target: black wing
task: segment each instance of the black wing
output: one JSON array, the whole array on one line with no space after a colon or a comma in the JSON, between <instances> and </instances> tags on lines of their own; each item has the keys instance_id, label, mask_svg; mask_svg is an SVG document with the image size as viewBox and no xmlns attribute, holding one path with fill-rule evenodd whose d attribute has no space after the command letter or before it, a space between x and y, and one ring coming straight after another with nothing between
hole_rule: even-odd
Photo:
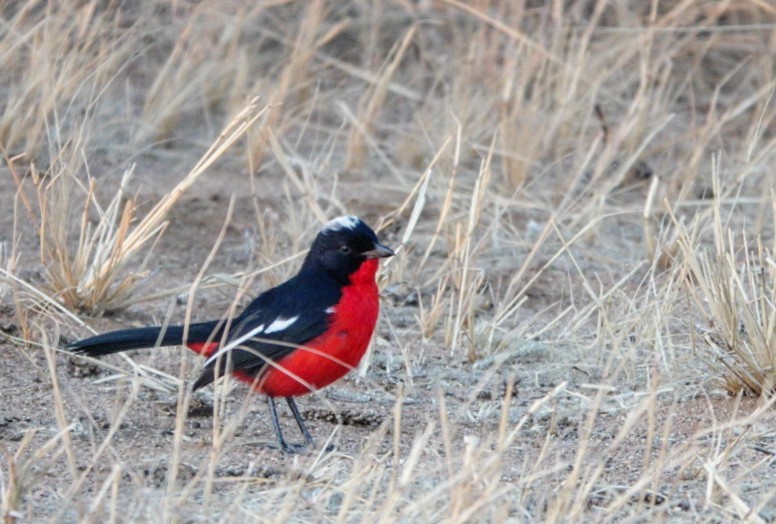
<instances>
[{"instance_id":1,"label":"black wing","mask_svg":"<svg viewBox=\"0 0 776 524\"><path fill-rule=\"evenodd\" d=\"M209 358L194 385L195 390L213 382L216 377L232 371L242 371L256 377L266 366L268 361L277 361L324 332L329 326L331 313L342 295L341 287L332 279L316 272L316 274L300 274L283 284L264 293L255 299L232 323L223 349Z\"/></svg>"}]
</instances>

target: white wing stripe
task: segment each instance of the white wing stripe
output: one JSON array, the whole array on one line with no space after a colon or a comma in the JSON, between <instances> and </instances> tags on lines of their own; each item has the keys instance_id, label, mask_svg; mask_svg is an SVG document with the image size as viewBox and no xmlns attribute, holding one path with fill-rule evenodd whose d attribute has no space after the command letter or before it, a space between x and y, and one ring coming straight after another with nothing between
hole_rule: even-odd
<instances>
[{"instance_id":1,"label":"white wing stripe","mask_svg":"<svg viewBox=\"0 0 776 524\"><path fill-rule=\"evenodd\" d=\"M249 339L261 334L269 334L284 330L291 326L295 322L299 319L299 315L286 319L280 317L275 320L265 329L265 324L261 324L252 330L240 339ZM235 347L231 344L228 344L215 353L205 362L205 366L207 366L217 361L216 360Z\"/></svg>"},{"instance_id":2,"label":"white wing stripe","mask_svg":"<svg viewBox=\"0 0 776 524\"><path fill-rule=\"evenodd\" d=\"M215 353L208 358L204 365L205 367L216 361L220 356L234 348L231 344L229 344L219 349L220 350ZM249 338L263 333L265 328L265 324L261 324L249 332L246 336Z\"/></svg>"},{"instance_id":3,"label":"white wing stripe","mask_svg":"<svg viewBox=\"0 0 776 524\"><path fill-rule=\"evenodd\" d=\"M286 319L278 318L269 325L266 329L265 333L268 334L276 332L285 330L286 329L299 319L298 315L291 318Z\"/></svg>"}]
</instances>

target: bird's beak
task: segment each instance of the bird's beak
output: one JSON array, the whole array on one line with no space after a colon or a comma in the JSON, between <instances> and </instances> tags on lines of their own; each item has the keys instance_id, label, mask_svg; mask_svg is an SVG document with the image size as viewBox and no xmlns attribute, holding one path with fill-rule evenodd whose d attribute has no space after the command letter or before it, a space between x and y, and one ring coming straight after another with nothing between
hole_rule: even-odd
<instances>
[{"instance_id":1,"label":"bird's beak","mask_svg":"<svg viewBox=\"0 0 776 524\"><path fill-rule=\"evenodd\" d=\"M375 242L372 250L362 253L368 259L382 258L394 256L395 255L394 251L387 247L377 242Z\"/></svg>"}]
</instances>

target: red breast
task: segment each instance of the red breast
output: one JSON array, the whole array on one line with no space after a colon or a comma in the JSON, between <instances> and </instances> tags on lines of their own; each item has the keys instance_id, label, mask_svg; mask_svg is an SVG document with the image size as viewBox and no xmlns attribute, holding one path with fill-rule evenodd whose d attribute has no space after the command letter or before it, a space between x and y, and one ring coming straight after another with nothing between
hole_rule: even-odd
<instances>
[{"instance_id":1,"label":"red breast","mask_svg":"<svg viewBox=\"0 0 776 524\"><path fill-rule=\"evenodd\" d=\"M379 293L375 280L375 276L379 263L377 259L369 259L362 263L358 270L350 276L350 284L342 288L342 297L332 316L332 323L325 333L311 340L302 347L282 359L266 373L257 386L258 391L272 397L286 397L303 395L326 386L342 377L358 365L367 349L374 330L379 311Z\"/></svg>"}]
</instances>

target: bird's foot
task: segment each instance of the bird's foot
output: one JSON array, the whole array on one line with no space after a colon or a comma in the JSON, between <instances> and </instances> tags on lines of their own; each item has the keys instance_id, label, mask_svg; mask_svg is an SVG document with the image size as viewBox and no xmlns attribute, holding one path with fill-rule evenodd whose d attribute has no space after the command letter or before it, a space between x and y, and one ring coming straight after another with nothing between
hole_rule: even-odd
<instances>
[{"instance_id":1,"label":"bird's foot","mask_svg":"<svg viewBox=\"0 0 776 524\"><path fill-rule=\"evenodd\" d=\"M313 442L299 443L288 443L284 441L281 443L280 448L284 453L291 454L302 454L312 452L316 450L316 446ZM335 451L337 448L335 444L329 442L323 449L324 452L329 453Z\"/></svg>"},{"instance_id":2,"label":"bird's foot","mask_svg":"<svg viewBox=\"0 0 776 524\"><path fill-rule=\"evenodd\" d=\"M294 443L290 444L282 441L280 447L283 452L289 454L302 454L314 448L307 444Z\"/></svg>"}]
</instances>

